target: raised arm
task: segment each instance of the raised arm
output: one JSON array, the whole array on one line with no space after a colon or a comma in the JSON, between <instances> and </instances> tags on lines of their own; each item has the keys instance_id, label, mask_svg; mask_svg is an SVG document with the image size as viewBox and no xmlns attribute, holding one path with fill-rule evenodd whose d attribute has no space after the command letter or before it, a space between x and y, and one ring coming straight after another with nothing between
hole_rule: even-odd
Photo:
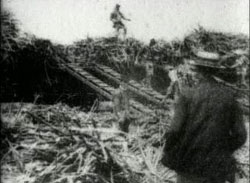
<instances>
[{"instance_id":1,"label":"raised arm","mask_svg":"<svg viewBox=\"0 0 250 183\"><path fill-rule=\"evenodd\" d=\"M131 21L131 20L127 18L122 14L124 13L119 12L122 19L129 21Z\"/></svg>"}]
</instances>

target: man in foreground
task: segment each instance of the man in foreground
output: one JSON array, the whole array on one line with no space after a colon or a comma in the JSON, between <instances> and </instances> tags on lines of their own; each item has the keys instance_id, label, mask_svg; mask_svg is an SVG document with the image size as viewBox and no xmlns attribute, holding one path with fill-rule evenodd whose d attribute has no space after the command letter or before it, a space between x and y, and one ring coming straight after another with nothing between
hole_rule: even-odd
<instances>
[{"instance_id":1,"label":"man in foreground","mask_svg":"<svg viewBox=\"0 0 250 183\"><path fill-rule=\"evenodd\" d=\"M243 145L246 140L247 134L243 121L241 110L236 100L236 93L231 89L221 85L215 82L205 68L196 66L197 77L199 80L198 84L194 88L190 88L183 91L178 98L175 108L175 115L171 125L171 130L165 134L166 141L163 154L162 162L164 165L177 172L177 183L224 183L227 181L231 183L235 182L236 162L232 155L234 151Z\"/></svg>"}]
</instances>

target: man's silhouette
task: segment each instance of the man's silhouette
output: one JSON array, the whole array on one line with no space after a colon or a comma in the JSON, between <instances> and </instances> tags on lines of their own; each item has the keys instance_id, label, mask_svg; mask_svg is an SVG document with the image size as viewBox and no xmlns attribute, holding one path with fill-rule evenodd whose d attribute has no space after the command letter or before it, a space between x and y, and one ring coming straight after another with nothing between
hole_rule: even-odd
<instances>
[{"instance_id":1,"label":"man's silhouette","mask_svg":"<svg viewBox=\"0 0 250 183\"><path fill-rule=\"evenodd\" d=\"M117 3L112 13L111 14L110 19L113 23L113 27L114 27L116 31L116 35L118 38L119 34L119 31L122 30L123 30L123 33L124 37L125 37L127 33L127 29L123 23L122 20L125 20L130 21L130 19L126 18L125 17L120 11L120 5L118 4Z\"/></svg>"}]
</instances>

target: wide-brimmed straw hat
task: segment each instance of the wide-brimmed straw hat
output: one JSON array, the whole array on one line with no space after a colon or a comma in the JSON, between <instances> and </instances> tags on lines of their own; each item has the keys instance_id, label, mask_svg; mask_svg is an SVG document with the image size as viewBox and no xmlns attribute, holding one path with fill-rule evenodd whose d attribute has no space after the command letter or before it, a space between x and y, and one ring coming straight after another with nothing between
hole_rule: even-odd
<instances>
[{"instance_id":1,"label":"wide-brimmed straw hat","mask_svg":"<svg viewBox=\"0 0 250 183\"><path fill-rule=\"evenodd\" d=\"M208 77L215 76L223 80L231 83L235 83L237 80L237 76L235 70L236 69L232 69L225 64L229 60L234 56L232 55L226 56L222 56L217 53L204 51L196 51L191 58L192 59L186 59L185 62L189 65L191 70L195 72L203 74L203 75Z\"/></svg>"}]
</instances>

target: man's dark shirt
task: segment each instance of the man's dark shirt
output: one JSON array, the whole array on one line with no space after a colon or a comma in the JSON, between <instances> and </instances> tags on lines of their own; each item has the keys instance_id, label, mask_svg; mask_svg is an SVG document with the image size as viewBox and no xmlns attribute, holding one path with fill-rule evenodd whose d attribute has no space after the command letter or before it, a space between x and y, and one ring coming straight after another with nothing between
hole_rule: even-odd
<instances>
[{"instance_id":1,"label":"man's dark shirt","mask_svg":"<svg viewBox=\"0 0 250 183\"><path fill-rule=\"evenodd\" d=\"M166 143L164 149L164 155L162 161L164 165L180 173L186 173L198 176L207 177L224 177L235 169L235 161L231 154L242 145L243 145L246 140L246 130L242 120L241 111L236 101L234 92L228 88L215 83L204 83L196 88L186 91L180 96L175 109L175 115L171 127L171 131L166 133Z\"/></svg>"}]
</instances>

